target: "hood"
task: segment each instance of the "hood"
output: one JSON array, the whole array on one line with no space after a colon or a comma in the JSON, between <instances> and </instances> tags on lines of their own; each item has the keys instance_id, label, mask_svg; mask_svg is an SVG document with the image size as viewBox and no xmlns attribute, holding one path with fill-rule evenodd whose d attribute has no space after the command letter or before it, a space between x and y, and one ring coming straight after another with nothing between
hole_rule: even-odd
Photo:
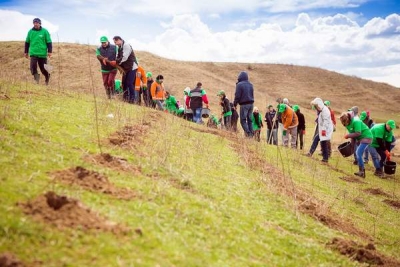
<instances>
[{"instance_id":1,"label":"hood","mask_svg":"<svg viewBox=\"0 0 400 267\"><path fill-rule=\"evenodd\" d=\"M319 109L320 109L322 110L324 106L324 103L321 98L316 98L312 101L312 105L317 105Z\"/></svg>"},{"instance_id":2,"label":"hood","mask_svg":"<svg viewBox=\"0 0 400 267\"><path fill-rule=\"evenodd\" d=\"M247 72L243 71L239 73L238 78L238 82L244 81L248 81L248 76Z\"/></svg>"}]
</instances>

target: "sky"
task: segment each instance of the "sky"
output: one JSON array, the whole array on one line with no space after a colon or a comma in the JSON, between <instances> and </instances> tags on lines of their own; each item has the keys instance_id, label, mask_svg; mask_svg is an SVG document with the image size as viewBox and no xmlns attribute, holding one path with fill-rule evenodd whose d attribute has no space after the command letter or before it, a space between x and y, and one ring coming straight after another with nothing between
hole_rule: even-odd
<instances>
[{"instance_id":1,"label":"sky","mask_svg":"<svg viewBox=\"0 0 400 267\"><path fill-rule=\"evenodd\" d=\"M42 24L51 34L53 42L65 42L100 45L99 38L104 35L110 39L117 34L133 46L134 50L147 51L169 59L196 61L289 64L318 67L349 75L386 83L400 87L400 0L248 0L244 1L212 0L116 0L112 1L96 0L54 0L50 1L36 0L20 0L14 1L0 0L0 41L25 40L27 32L32 26L33 18L38 17L42 20Z\"/></svg>"}]
</instances>

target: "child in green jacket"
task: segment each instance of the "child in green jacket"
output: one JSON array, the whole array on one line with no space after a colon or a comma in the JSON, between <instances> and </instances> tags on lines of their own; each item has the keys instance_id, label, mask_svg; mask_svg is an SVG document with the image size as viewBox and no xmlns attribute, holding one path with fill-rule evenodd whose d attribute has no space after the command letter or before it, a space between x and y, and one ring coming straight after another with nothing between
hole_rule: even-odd
<instances>
[{"instance_id":1,"label":"child in green jacket","mask_svg":"<svg viewBox=\"0 0 400 267\"><path fill-rule=\"evenodd\" d=\"M262 118L262 117L257 107L254 107L253 110L253 114L252 112L251 118L254 135L255 140L259 142L260 142L260 136L261 128L263 127Z\"/></svg>"}]
</instances>

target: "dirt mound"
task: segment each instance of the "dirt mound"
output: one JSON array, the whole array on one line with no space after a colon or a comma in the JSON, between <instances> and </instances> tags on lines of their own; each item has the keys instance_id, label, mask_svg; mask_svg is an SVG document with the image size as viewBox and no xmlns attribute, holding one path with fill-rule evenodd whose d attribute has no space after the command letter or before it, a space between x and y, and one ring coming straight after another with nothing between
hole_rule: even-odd
<instances>
[{"instance_id":1,"label":"dirt mound","mask_svg":"<svg viewBox=\"0 0 400 267\"><path fill-rule=\"evenodd\" d=\"M343 255L347 256L353 260L370 265L393 266L400 266L400 262L393 258L384 255L378 252L375 247L374 244L370 243L364 246L360 245L353 241L339 238L335 238L326 245L330 248L339 251Z\"/></svg>"},{"instance_id":2,"label":"dirt mound","mask_svg":"<svg viewBox=\"0 0 400 267\"><path fill-rule=\"evenodd\" d=\"M395 208L396 209L400 209L400 201L393 200L387 199L386 198L383 202Z\"/></svg>"},{"instance_id":3,"label":"dirt mound","mask_svg":"<svg viewBox=\"0 0 400 267\"><path fill-rule=\"evenodd\" d=\"M114 145L120 146L124 148L133 149L143 154L143 152L137 150L136 147L140 144L143 139L143 138L147 133L149 130L151 123L147 122L140 125L126 126L120 131L118 131L114 133L108 138L110 143Z\"/></svg>"},{"instance_id":4,"label":"dirt mound","mask_svg":"<svg viewBox=\"0 0 400 267\"><path fill-rule=\"evenodd\" d=\"M135 167L129 164L126 159L120 157L116 157L111 155L107 153L101 153L103 154L92 155L88 155L83 158L88 161L97 164L119 171L126 171L133 172L134 175L138 175L141 174L141 168L139 167Z\"/></svg>"},{"instance_id":5,"label":"dirt mound","mask_svg":"<svg viewBox=\"0 0 400 267\"><path fill-rule=\"evenodd\" d=\"M26 266L12 254L8 252L6 252L1 254L0 255L0 267L21 267Z\"/></svg>"},{"instance_id":6,"label":"dirt mound","mask_svg":"<svg viewBox=\"0 0 400 267\"><path fill-rule=\"evenodd\" d=\"M126 188L122 188L116 187L109 181L107 177L97 172L88 170L82 167L79 166L65 170L62 170L51 173L55 180L59 180L65 183L70 184L75 184L80 186L88 190L96 192L100 192L105 194L109 194L119 199L129 200L135 198L136 194L132 191Z\"/></svg>"},{"instance_id":7,"label":"dirt mound","mask_svg":"<svg viewBox=\"0 0 400 267\"><path fill-rule=\"evenodd\" d=\"M362 191L364 191L364 192L374 195L381 195L387 197L391 196L379 188L368 188Z\"/></svg>"},{"instance_id":8,"label":"dirt mound","mask_svg":"<svg viewBox=\"0 0 400 267\"><path fill-rule=\"evenodd\" d=\"M360 183L365 184L365 182L355 177L351 176L343 176L345 177L340 177L338 178L347 182L356 183Z\"/></svg>"},{"instance_id":9,"label":"dirt mound","mask_svg":"<svg viewBox=\"0 0 400 267\"><path fill-rule=\"evenodd\" d=\"M128 228L119 225L109 221L84 206L78 200L69 198L65 196L61 196L51 191L47 192L47 193L25 203L18 203L17 205L23 209L24 213L31 216L36 220L43 222L52 224L59 228L78 228L88 230L110 231L116 234L125 234L129 232Z\"/></svg>"}]
</instances>

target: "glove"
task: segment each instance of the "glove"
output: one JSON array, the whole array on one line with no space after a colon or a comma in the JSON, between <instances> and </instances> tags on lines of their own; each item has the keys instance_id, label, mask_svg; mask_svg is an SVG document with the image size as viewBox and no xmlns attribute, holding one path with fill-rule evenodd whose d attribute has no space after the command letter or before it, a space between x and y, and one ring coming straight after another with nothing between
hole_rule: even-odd
<instances>
[{"instance_id":1,"label":"glove","mask_svg":"<svg viewBox=\"0 0 400 267\"><path fill-rule=\"evenodd\" d=\"M391 157L390 152L387 150L385 150L386 160L390 161Z\"/></svg>"},{"instance_id":2,"label":"glove","mask_svg":"<svg viewBox=\"0 0 400 267\"><path fill-rule=\"evenodd\" d=\"M287 130L283 130L282 135L285 136L286 136L287 132Z\"/></svg>"},{"instance_id":3,"label":"glove","mask_svg":"<svg viewBox=\"0 0 400 267\"><path fill-rule=\"evenodd\" d=\"M321 133L321 135L325 137L326 135L326 130L322 130Z\"/></svg>"},{"instance_id":4,"label":"glove","mask_svg":"<svg viewBox=\"0 0 400 267\"><path fill-rule=\"evenodd\" d=\"M117 64L116 61L109 61L109 63L111 66L116 67Z\"/></svg>"},{"instance_id":5,"label":"glove","mask_svg":"<svg viewBox=\"0 0 400 267\"><path fill-rule=\"evenodd\" d=\"M143 86L143 88L142 86L143 90L147 90L147 86Z\"/></svg>"},{"instance_id":6,"label":"glove","mask_svg":"<svg viewBox=\"0 0 400 267\"><path fill-rule=\"evenodd\" d=\"M306 134L306 130L303 130L302 133L304 136Z\"/></svg>"},{"instance_id":7,"label":"glove","mask_svg":"<svg viewBox=\"0 0 400 267\"><path fill-rule=\"evenodd\" d=\"M346 139L350 138L349 137L348 134L345 134L344 137Z\"/></svg>"}]
</instances>

